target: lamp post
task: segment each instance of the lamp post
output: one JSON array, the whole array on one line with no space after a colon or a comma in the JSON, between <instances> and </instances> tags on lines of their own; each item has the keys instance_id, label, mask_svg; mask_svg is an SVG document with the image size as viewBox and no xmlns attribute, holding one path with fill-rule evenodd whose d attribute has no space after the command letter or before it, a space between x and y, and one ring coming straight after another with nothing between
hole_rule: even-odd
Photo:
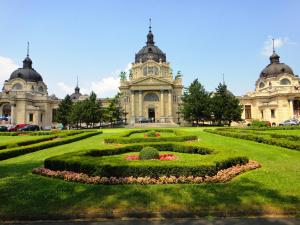
<instances>
[{"instance_id":1,"label":"lamp post","mask_svg":"<svg viewBox=\"0 0 300 225\"><path fill-rule=\"evenodd\" d=\"M126 110L126 106L128 97L126 94L124 97L124 111L125 121L125 125L127 125L127 114L128 114Z\"/></svg>"},{"instance_id":2,"label":"lamp post","mask_svg":"<svg viewBox=\"0 0 300 225\"><path fill-rule=\"evenodd\" d=\"M179 95L178 94L177 99L178 105L176 115L177 113L177 121L178 119L177 124L180 125L180 119L181 109L180 108L181 104L180 100L181 102L181 96Z\"/></svg>"}]
</instances>

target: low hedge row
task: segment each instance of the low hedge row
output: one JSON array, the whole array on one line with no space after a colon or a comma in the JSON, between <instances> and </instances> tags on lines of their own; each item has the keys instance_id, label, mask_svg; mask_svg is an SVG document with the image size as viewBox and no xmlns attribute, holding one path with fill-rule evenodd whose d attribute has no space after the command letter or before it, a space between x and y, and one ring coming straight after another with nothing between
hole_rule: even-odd
<instances>
[{"instance_id":1,"label":"low hedge row","mask_svg":"<svg viewBox=\"0 0 300 225\"><path fill-rule=\"evenodd\" d=\"M216 165L189 166L165 165L141 165L137 166L133 165L119 165L115 166L109 165L102 165L96 164L84 163L77 161L66 161L58 159L49 159L45 160L45 168L53 170L64 170L71 171L79 173L84 173L92 176L109 177L146 177L146 176L155 178L163 176L202 176L200 177L216 175L219 170L228 168L234 165L240 164L241 165L245 164L249 161L247 157L237 157L224 160L216 163Z\"/></svg>"},{"instance_id":2,"label":"low hedge row","mask_svg":"<svg viewBox=\"0 0 300 225\"><path fill-rule=\"evenodd\" d=\"M162 129L143 129L135 130L131 130L120 136L123 137L128 137L133 134L138 133L145 133L150 131L159 132L171 133L175 133L176 135L176 131L172 129L166 129L160 128Z\"/></svg>"},{"instance_id":3,"label":"low hedge row","mask_svg":"<svg viewBox=\"0 0 300 225\"><path fill-rule=\"evenodd\" d=\"M57 137L57 135L52 135L50 136L44 137L36 139L30 140L25 140L19 141L12 143L8 143L0 144L0 150L10 148L11 145L15 145L15 147L22 146L24 146L37 143L46 141L51 140Z\"/></svg>"},{"instance_id":4,"label":"low hedge row","mask_svg":"<svg viewBox=\"0 0 300 225\"><path fill-rule=\"evenodd\" d=\"M180 142L196 140L199 138L195 135L186 135L184 136L166 137L157 137L139 138L134 138L128 137L120 138L106 138L105 137L104 142L109 144L114 143L119 143L124 144L142 142L166 142L170 141L175 142Z\"/></svg>"},{"instance_id":5,"label":"low hedge row","mask_svg":"<svg viewBox=\"0 0 300 225\"><path fill-rule=\"evenodd\" d=\"M300 135L285 134L275 133L271 133L263 131L256 130L240 129L230 129L226 128L228 129L215 129L219 131L231 132L235 132L243 134L247 133L247 134L251 133L249 134L261 135L265 135L269 136L273 138L279 138L288 139L292 141L299 141L300 139Z\"/></svg>"},{"instance_id":6,"label":"low hedge row","mask_svg":"<svg viewBox=\"0 0 300 225\"><path fill-rule=\"evenodd\" d=\"M0 153L0 160L4 160L10 158L25 154L32 152L38 151L44 149L61 145L66 144L80 140L96 135L102 133L102 131L97 131L99 132L81 132L78 134L70 136L62 137L58 139L54 140L45 141L43 142L25 146L13 148L5 150L1 150Z\"/></svg>"},{"instance_id":7,"label":"low hedge row","mask_svg":"<svg viewBox=\"0 0 300 225\"><path fill-rule=\"evenodd\" d=\"M36 136L51 135L55 134L64 135L71 135L78 134L83 132L87 132L89 131L75 130L54 130L52 131L26 131L20 132L22 131L14 132L0 132L0 136L17 136L21 135Z\"/></svg>"},{"instance_id":8,"label":"low hedge row","mask_svg":"<svg viewBox=\"0 0 300 225\"><path fill-rule=\"evenodd\" d=\"M238 164L245 164L249 161L247 157L241 157L239 156L217 161L207 165L188 166L167 164L163 163L156 165L143 164L135 165L134 163L113 165L109 164L95 162L91 157L97 157L115 155L130 152L139 152L143 147L148 146L154 147L162 151L171 151L184 153L205 154L213 153L213 149L199 146L193 146L182 143L183 144L175 143L145 143L143 144L138 144L125 146L114 149L91 150L80 153L71 153L59 156L49 158L44 161L44 167L53 170L64 170L87 174L92 176L111 177L143 177L148 176L148 177L175 176L177 177L182 176L211 176L216 174L220 170L225 169ZM84 161L81 157L87 157Z\"/></svg>"},{"instance_id":9,"label":"low hedge row","mask_svg":"<svg viewBox=\"0 0 300 225\"><path fill-rule=\"evenodd\" d=\"M249 140L261 143L278 146L295 150L300 150L300 143L290 140L282 138L282 137L280 134L281 138L275 138L276 135L272 137L268 135L270 134L260 135L248 133L242 133L226 131L222 130L218 130L204 129L204 131L220 135L230 137L242 139Z\"/></svg>"},{"instance_id":10,"label":"low hedge row","mask_svg":"<svg viewBox=\"0 0 300 225\"><path fill-rule=\"evenodd\" d=\"M183 143L142 143L144 144L139 144L123 146L121 147L98 150L90 150L85 153L85 155L98 157L122 154L132 152L137 152L141 151L143 147L147 146L156 148L160 151L170 151L182 153L197 154L199 154L204 155L213 153L214 150L206 147L190 145L187 145Z\"/></svg>"}]
</instances>

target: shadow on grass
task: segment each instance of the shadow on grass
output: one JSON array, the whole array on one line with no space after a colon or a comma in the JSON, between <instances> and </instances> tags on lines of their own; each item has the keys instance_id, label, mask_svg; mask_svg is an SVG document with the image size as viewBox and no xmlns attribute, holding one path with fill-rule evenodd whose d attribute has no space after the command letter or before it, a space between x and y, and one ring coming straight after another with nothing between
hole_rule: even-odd
<instances>
[{"instance_id":1,"label":"shadow on grass","mask_svg":"<svg viewBox=\"0 0 300 225\"><path fill-rule=\"evenodd\" d=\"M112 186L106 185L90 185L70 182L31 174L30 170L41 163L18 163L16 164L0 165L0 213L0 219L58 219L103 217L108 218L128 217L143 218L158 217L171 218L186 217L193 218L199 216L251 216L274 215L294 215L299 214L300 203L299 198L294 196L284 195L273 189L268 188L263 184L245 177L228 183L220 184L180 185L116 185Z\"/></svg>"}]
</instances>

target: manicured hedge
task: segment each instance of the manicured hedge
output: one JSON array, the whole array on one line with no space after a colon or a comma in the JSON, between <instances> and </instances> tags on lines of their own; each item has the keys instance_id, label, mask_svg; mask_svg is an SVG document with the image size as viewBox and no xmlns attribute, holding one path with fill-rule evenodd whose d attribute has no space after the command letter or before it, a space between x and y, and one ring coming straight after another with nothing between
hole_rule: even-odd
<instances>
[{"instance_id":1,"label":"manicured hedge","mask_svg":"<svg viewBox=\"0 0 300 225\"><path fill-rule=\"evenodd\" d=\"M134 145L128 145L126 146L113 148L97 150L90 150L85 153L85 155L94 156L99 156L97 157L105 156L122 154L130 152L137 152L141 151L143 147L148 146L153 147L159 150L160 151L170 151L182 153L196 154L207 155L205 154L210 154L214 152L214 150L206 147L192 145L188 145L183 143L165 143L161 142L163 143L138 143Z\"/></svg>"},{"instance_id":2,"label":"manicured hedge","mask_svg":"<svg viewBox=\"0 0 300 225\"><path fill-rule=\"evenodd\" d=\"M90 132L87 130L88 131L78 130L54 130L52 131L27 131L9 132L0 132L0 136L17 136L21 135L36 136L51 135L55 134L60 135L68 135L66 136L77 134L84 132Z\"/></svg>"},{"instance_id":3,"label":"manicured hedge","mask_svg":"<svg viewBox=\"0 0 300 225\"><path fill-rule=\"evenodd\" d=\"M171 129L141 129L139 130L132 130L120 136L118 136L110 138L105 138L104 141L106 143L118 143L127 144L131 143L150 142L180 142L196 140L199 138L195 135L187 135L188 133L187 132ZM130 135L137 133L146 133L151 131L158 132L162 132L173 133L177 136L173 137L156 137L138 138L130 137Z\"/></svg>"},{"instance_id":4,"label":"manicured hedge","mask_svg":"<svg viewBox=\"0 0 300 225\"><path fill-rule=\"evenodd\" d=\"M124 144L142 142L166 142L170 141L175 142L179 142L196 140L199 138L195 135L187 135L185 136L166 137L157 137L139 138L132 138L128 137L124 138L108 138L104 139L104 142L107 143L119 143Z\"/></svg>"},{"instance_id":5,"label":"manicured hedge","mask_svg":"<svg viewBox=\"0 0 300 225\"><path fill-rule=\"evenodd\" d=\"M131 152L139 152L143 147L148 146L154 147L161 151L171 151L183 153L200 154L208 154L213 153L214 150L205 147L188 145L183 143L144 143L142 144L138 144L125 146L114 149L91 150L78 153L70 153L59 156L52 157L45 160L44 167L53 170L66 170L81 173L85 173L94 176L117 177L127 177L131 176L136 177L143 177L147 176L151 177L170 176L208 176L215 175L220 170L225 169L238 164L245 164L248 162L248 158L239 156L226 159L222 159L216 162L213 162L208 165L176 165L161 163L157 165L149 165L148 163L136 165L132 164L123 164L113 165L94 162L92 157L97 157L115 155ZM86 159L82 161L82 157Z\"/></svg>"},{"instance_id":6,"label":"manicured hedge","mask_svg":"<svg viewBox=\"0 0 300 225\"><path fill-rule=\"evenodd\" d=\"M97 131L99 132L82 132L76 135L61 137L60 139L45 141L43 142L30 145L3 150L0 151L0 160L2 160L14 157L32 152L33 152L48 148L61 145L66 144L80 140L96 135L102 133L102 131Z\"/></svg>"},{"instance_id":7,"label":"manicured hedge","mask_svg":"<svg viewBox=\"0 0 300 225\"><path fill-rule=\"evenodd\" d=\"M41 138L30 140L24 140L12 143L8 143L0 144L0 150L4 149L9 148L9 146L13 144L13 145L20 146L24 146L37 143L45 141L51 140L57 137L57 135L52 135L50 136L49 136Z\"/></svg>"},{"instance_id":8,"label":"manicured hedge","mask_svg":"<svg viewBox=\"0 0 300 225\"><path fill-rule=\"evenodd\" d=\"M249 140L261 143L269 144L270 145L274 145L291 149L296 150L300 150L300 143L298 142L283 138L281 134L270 136L270 134L266 134L262 135L253 133L254 134L249 133L233 132L222 130L217 130L205 129L204 131L224 136L242 139Z\"/></svg>"},{"instance_id":9,"label":"manicured hedge","mask_svg":"<svg viewBox=\"0 0 300 225\"><path fill-rule=\"evenodd\" d=\"M248 158L244 157L239 157L235 158L227 159L226 160L217 162L216 165L189 166L181 166L169 164L167 165L163 164L159 165L137 165L139 166L131 165L102 165L89 163L85 163L78 161L66 161L58 159L49 159L45 160L45 168L53 170L64 170L88 174L88 175L106 177L143 177L147 176L149 177L174 176L178 177L181 176L211 176L216 174L219 170L228 168L234 165L240 164L240 165L248 163Z\"/></svg>"}]
</instances>

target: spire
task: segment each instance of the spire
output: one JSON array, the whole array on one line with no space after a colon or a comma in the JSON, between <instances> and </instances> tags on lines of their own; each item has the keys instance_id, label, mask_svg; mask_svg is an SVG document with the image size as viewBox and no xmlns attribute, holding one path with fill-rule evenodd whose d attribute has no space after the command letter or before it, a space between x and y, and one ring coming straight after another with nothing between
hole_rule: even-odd
<instances>
[{"instance_id":1,"label":"spire","mask_svg":"<svg viewBox=\"0 0 300 225\"><path fill-rule=\"evenodd\" d=\"M26 57L23 61L23 68L32 69L32 61L29 56L29 42L27 42L27 53Z\"/></svg>"},{"instance_id":2,"label":"spire","mask_svg":"<svg viewBox=\"0 0 300 225\"><path fill-rule=\"evenodd\" d=\"M272 38L272 45L273 53L270 57L270 61L271 65L273 63L280 63L279 59L280 57L275 51L275 40L276 39Z\"/></svg>"},{"instance_id":3,"label":"spire","mask_svg":"<svg viewBox=\"0 0 300 225\"><path fill-rule=\"evenodd\" d=\"M146 44L149 45L154 45L155 41L154 43L154 37L151 30L152 29L151 22L151 18L149 18L149 31L147 36L147 40Z\"/></svg>"},{"instance_id":4,"label":"spire","mask_svg":"<svg viewBox=\"0 0 300 225\"><path fill-rule=\"evenodd\" d=\"M29 40L27 43L27 57L29 57Z\"/></svg>"},{"instance_id":5,"label":"spire","mask_svg":"<svg viewBox=\"0 0 300 225\"><path fill-rule=\"evenodd\" d=\"M77 81L75 89L75 93L80 93L80 89L78 85L78 75L77 77Z\"/></svg>"}]
</instances>

